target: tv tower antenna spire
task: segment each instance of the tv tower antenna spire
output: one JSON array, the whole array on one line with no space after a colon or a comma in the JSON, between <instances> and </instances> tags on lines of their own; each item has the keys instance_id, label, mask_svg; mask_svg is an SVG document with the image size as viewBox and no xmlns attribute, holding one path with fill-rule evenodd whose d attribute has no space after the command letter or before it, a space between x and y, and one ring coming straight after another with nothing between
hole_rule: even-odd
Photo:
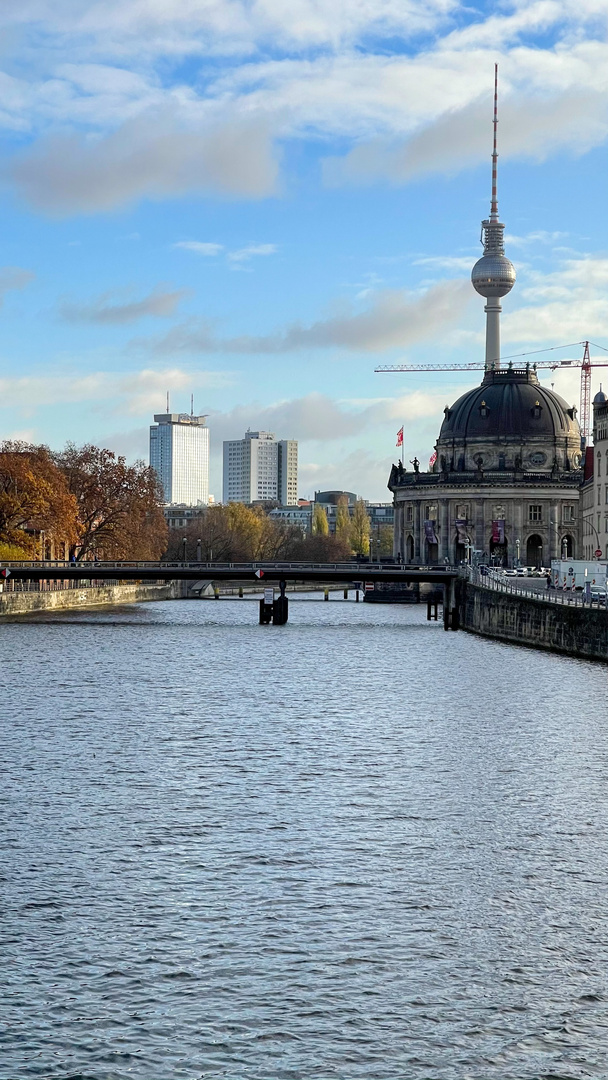
<instances>
[{"instance_id":1,"label":"tv tower antenna spire","mask_svg":"<svg viewBox=\"0 0 608 1080\"><path fill-rule=\"evenodd\" d=\"M484 308L486 315L486 342L485 365L486 371L500 369L500 320L501 308L500 299L509 293L516 279L515 269L504 253L504 225L499 220L497 194L497 172L498 82L498 64L495 64L492 165L492 183L490 216L482 222L482 234L481 241L484 247L484 254L474 266L471 277L472 283L477 292L488 300Z\"/></svg>"}]
</instances>

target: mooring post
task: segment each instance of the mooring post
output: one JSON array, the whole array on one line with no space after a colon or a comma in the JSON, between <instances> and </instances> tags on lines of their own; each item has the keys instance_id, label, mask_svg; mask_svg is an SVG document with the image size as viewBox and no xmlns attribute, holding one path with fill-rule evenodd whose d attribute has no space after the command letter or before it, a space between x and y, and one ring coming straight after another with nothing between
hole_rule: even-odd
<instances>
[{"instance_id":1,"label":"mooring post","mask_svg":"<svg viewBox=\"0 0 608 1080\"><path fill-rule=\"evenodd\" d=\"M219 588L216 584L216 586L214 586L214 596L216 600L219 600L220 596Z\"/></svg>"},{"instance_id":2,"label":"mooring post","mask_svg":"<svg viewBox=\"0 0 608 1080\"><path fill-rule=\"evenodd\" d=\"M239 598L243 598L243 587L241 586L239 586L239 593L238 591Z\"/></svg>"},{"instance_id":3,"label":"mooring post","mask_svg":"<svg viewBox=\"0 0 608 1080\"><path fill-rule=\"evenodd\" d=\"M275 598L272 607L272 617L273 625L283 625L287 623L288 619L288 600L285 594L286 588L286 584L285 580L280 580L279 585L280 593L279 597Z\"/></svg>"},{"instance_id":4,"label":"mooring post","mask_svg":"<svg viewBox=\"0 0 608 1080\"><path fill-rule=\"evenodd\" d=\"M348 589L344 589L344 600L347 600L348 598Z\"/></svg>"},{"instance_id":5,"label":"mooring post","mask_svg":"<svg viewBox=\"0 0 608 1080\"><path fill-rule=\"evenodd\" d=\"M329 589L327 588L325 588L324 593L324 599L325 601L329 601Z\"/></svg>"}]
</instances>

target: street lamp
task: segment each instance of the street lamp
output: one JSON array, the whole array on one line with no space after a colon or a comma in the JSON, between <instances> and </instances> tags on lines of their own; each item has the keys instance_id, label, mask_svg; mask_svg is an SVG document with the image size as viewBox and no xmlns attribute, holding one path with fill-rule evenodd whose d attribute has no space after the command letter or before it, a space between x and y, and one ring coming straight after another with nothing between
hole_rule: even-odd
<instances>
[{"instance_id":1,"label":"street lamp","mask_svg":"<svg viewBox=\"0 0 608 1080\"><path fill-rule=\"evenodd\" d=\"M516 539L515 543L516 549L516 563L519 568L520 564L520 539Z\"/></svg>"},{"instance_id":2,"label":"street lamp","mask_svg":"<svg viewBox=\"0 0 608 1080\"><path fill-rule=\"evenodd\" d=\"M588 525L593 531L595 535L596 539L597 546L597 550L600 550L600 554L599 559L601 556L601 545L598 532L591 520L587 518L588 519L584 519L584 524Z\"/></svg>"},{"instance_id":3,"label":"street lamp","mask_svg":"<svg viewBox=\"0 0 608 1080\"><path fill-rule=\"evenodd\" d=\"M187 537L184 537L182 542L183 544L183 560L181 560L185 563L186 561Z\"/></svg>"},{"instance_id":4,"label":"street lamp","mask_svg":"<svg viewBox=\"0 0 608 1080\"><path fill-rule=\"evenodd\" d=\"M201 555L202 543L201 538L197 539L197 551L196 556L197 562L201 563Z\"/></svg>"}]
</instances>

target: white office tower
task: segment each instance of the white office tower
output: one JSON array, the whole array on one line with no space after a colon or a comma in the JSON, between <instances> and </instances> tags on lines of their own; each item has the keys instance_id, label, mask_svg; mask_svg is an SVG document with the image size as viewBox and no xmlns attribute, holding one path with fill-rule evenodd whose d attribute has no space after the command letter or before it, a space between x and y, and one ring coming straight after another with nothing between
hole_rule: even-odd
<instances>
[{"instance_id":1,"label":"white office tower","mask_svg":"<svg viewBox=\"0 0 608 1080\"><path fill-rule=\"evenodd\" d=\"M154 416L155 424L150 427L150 464L158 475L164 490L165 503L192 506L209 503L209 430L205 424L206 416L197 416L186 414L167 413Z\"/></svg>"},{"instance_id":2,"label":"white office tower","mask_svg":"<svg viewBox=\"0 0 608 1080\"><path fill-rule=\"evenodd\" d=\"M248 430L243 440L225 441L223 445L223 501L250 503L258 501L276 501L284 505L295 505L297 501L297 440L276 440L273 433Z\"/></svg>"}]
</instances>

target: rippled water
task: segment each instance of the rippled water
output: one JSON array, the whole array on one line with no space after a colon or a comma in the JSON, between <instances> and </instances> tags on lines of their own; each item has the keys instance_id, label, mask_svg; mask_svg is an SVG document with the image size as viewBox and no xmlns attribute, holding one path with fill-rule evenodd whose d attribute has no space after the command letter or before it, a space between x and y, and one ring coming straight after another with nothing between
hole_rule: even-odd
<instances>
[{"instance_id":1,"label":"rippled water","mask_svg":"<svg viewBox=\"0 0 608 1080\"><path fill-rule=\"evenodd\" d=\"M608 733L606 667L503 645L426 624L424 608L357 605L333 598L330 603L293 600L287 627L258 627L252 602L176 602L2 623L1 873L2 925L0 1076L104 1080L397 1078L401 1080L518 1080L535 1077L608 1077Z\"/></svg>"}]
</instances>

